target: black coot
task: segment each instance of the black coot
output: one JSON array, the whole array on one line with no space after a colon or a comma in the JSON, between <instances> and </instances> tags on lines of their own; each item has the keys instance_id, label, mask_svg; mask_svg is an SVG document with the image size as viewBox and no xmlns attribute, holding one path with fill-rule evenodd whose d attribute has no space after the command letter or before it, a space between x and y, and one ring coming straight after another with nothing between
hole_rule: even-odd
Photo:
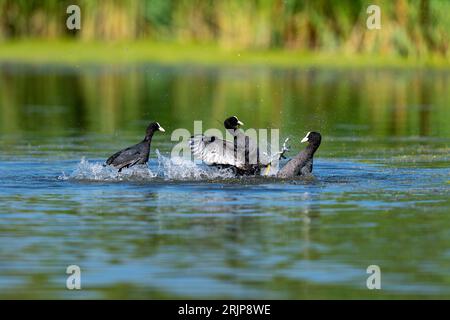
<instances>
[{"instance_id":1,"label":"black coot","mask_svg":"<svg viewBox=\"0 0 450 320\"><path fill-rule=\"evenodd\" d=\"M309 132L300 142L308 142L308 146L293 158L277 173L277 177L284 178L292 178L292 177L304 175L312 173L313 167L313 158L314 154L320 145L321 143L321 137L320 133L316 132Z\"/></svg>"},{"instance_id":2,"label":"black coot","mask_svg":"<svg viewBox=\"0 0 450 320\"><path fill-rule=\"evenodd\" d=\"M155 131L165 132L158 122L153 122L147 127L146 134L145 138L141 142L137 144L119 151L107 159L106 164L112 166L116 168L120 171L124 168L128 168L138 164L145 164L148 162L152 137Z\"/></svg>"},{"instance_id":3,"label":"black coot","mask_svg":"<svg viewBox=\"0 0 450 320\"><path fill-rule=\"evenodd\" d=\"M213 136L196 135L191 138L190 143L191 150L194 156L209 165L213 165L221 167L233 167L237 173L241 175L255 174L259 172L261 168L267 166L270 161L266 155L260 153L256 141L245 134L239 127L244 124L235 116L227 118L224 122L224 126L233 137L233 141L224 140Z\"/></svg>"}]
</instances>

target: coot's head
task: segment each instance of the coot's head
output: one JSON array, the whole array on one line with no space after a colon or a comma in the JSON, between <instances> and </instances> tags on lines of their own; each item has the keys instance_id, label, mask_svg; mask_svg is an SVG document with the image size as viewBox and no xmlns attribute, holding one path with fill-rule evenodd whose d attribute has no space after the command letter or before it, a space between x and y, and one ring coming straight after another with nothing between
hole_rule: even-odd
<instances>
[{"instance_id":1,"label":"coot's head","mask_svg":"<svg viewBox=\"0 0 450 320\"><path fill-rule=\"evenodd\" d=\"M238 126L245 125L235 116L233 116L228 118L224 121L224 125L226 129L236 129L240 127Z\"/></svg>"},{"instance_id":2,"label":"coot's head","mask_svg":"<svg viewBox=\"0 0 450 320\"><path fill-rule=\"evenodd\" d=\"M309 142L309 144L317 147L320 145L321 141L321 134L317 132L308 132L306 136L301 140L301 143L308 142Z\"/></svg>"},{"instance_id":3,"label":"coot's head","mask_svg":"<svg viewBox=\"0 0 450 320\"><path fill-rule=\"evenodd\" d=\"M165 132L164 128L157 122L153 122L149 124L146 131L147 135L151 135L156 131L158 131Z\"/></svg>"}]
</instances>

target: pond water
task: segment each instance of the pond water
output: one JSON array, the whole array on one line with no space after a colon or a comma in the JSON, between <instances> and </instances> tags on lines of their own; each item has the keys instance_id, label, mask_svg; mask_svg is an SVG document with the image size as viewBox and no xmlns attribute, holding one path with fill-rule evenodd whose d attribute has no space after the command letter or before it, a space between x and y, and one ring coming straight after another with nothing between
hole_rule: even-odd
<instances>
[{"instance_id":1,"label":"pond water","mask_svg":"<svg viewBox=\"0 0 450 320\"><path fill-rule=\"evenodd\" d=\"M450 298L450 121L450 73L440 71L396 70L275 69L260 67L222 67L139 65L122 67L94 66L75 67L4 64L0 68L0 298L291 298ZM193 120L203 120L204 128L220 127L224 118L235 114L250 128L280 128L280 138L291 137L291 156L303 147L299 142L307 131L321 131L323 139L315 159L314 178L280 181L273 178L231 178L198 165L170 162L170 152L176 141L171 141L171 132L178 128L193 129ZM111 153L141 140L149 120L158 120L167 131L154 137L149 168L131 170L119 175L101 165ZM81 290L66 290L66 267L77 264L81 269ZM367 290L367 269L372 264L381 268L381 290Z\"/></svg>"}]
</instances>

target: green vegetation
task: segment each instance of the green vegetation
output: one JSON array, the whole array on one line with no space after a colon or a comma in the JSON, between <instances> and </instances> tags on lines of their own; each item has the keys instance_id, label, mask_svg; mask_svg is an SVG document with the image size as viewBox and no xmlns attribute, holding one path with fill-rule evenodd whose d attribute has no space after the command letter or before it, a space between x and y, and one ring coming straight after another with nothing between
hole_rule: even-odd
<instances>
[{"instance_id":1,"label":"green vegetation","mask_svg":"<svg viewBox=\"0 0 450 320\"><path fill-rule=\"evenodd\" d=\"M338 1L274 0L216 0L133 0L115 1L111 0L93 1L81 0L77 2L81 9L81 31L71 31L66 28L67 7L72 1L46 0L0 0L0 59L4 61L55 62L73 63L90 62L102 62L111 63L147 61L213 63L241 63L287 65L372 65L441 66L450 64L449 39L450 21L447 16L450 11L450 0L397 0L393 1L345 0ZM370 30L366 28L367 10L368 4L378 4L381 8L382 30Z\"/></svg>"},{"instance_id":2,"label":"green vegetation","mask_svg":"<svg viewBox=\"0 0 450 320\"><path fill-rule=\"evenodd\" d=\"M301 67L306 66L329 67L364 67L368 66L383 67L419 67L450 68L450 61L438 55L430 56L425 59L390 57L368 54L336 54L323 52L317 53L301 51L288 51L276 49L266 50L226 50L214 45L184 45L177 43L170 43L138 41L130 43L122 42L87 42L65 41L37 41L16 41L0 44L0 61L7 62L78 64L94 63L99 64L123 64L147 62L156 62L168 64L185 64L189 63L209 65L214 64L239 65L266 65L282 67L287 66Z\"/></svg>"}]
</instances>

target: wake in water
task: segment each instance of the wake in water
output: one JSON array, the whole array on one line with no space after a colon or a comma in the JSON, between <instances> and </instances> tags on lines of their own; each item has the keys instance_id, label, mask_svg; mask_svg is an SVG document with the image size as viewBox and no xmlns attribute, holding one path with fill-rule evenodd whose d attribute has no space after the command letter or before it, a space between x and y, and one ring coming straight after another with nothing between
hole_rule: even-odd
<instances>
[{"instance_id":1,"label":"wake in water","mask_svg":"<svg viewBox=\"0 0 450 320\"><path fill-rule=\"evenodd\" d=\"M110 166L104 166L103 163L95 162L90 162L83 157L75 169L70 175L63 174L57 178L63 180L109 181L142 181L158 179L169 180L197 180L231 179L236 177L233 170L228 168L222 169L201 164L197 164L188 160L180 158L169 158L160 154L159 150L156 150L158 165L155 173L147 165L135 166L124 169L120 172L116 169Z\"/></svg>"}]
</instances>

